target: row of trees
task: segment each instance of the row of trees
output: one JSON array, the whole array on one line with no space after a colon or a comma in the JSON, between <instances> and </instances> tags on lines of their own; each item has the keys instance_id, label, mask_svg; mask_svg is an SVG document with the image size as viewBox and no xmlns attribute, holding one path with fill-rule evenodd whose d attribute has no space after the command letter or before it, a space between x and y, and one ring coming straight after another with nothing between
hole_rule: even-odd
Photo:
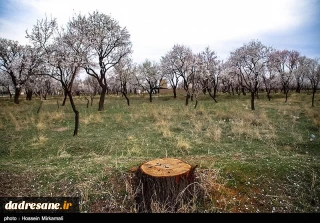
<instances>
[{"instance_id":1,"label":"row of trees","mask_svg":"<svg viewBox=\"0 0 320 223\"><path fill-rule=\"evenodd\" d=\"M75 117L75 126L74 135L77 135L79 122L79 113L74 102L72 95L72 88L75 79L82 69L89 75L95 78L101 88L99 106L99 111L104 110L104 103L107 86L107 71L118 63L132 52L131 47L130 36L127 30L119 25L118 22L109 16L96 11L86 16L80 14L70 19L66 26L60 28L55 19L49 19L47 18L37 21L31 32L26 32L26 38L30 39L31 46L21 46L18 42L1 38L0 41L0 63L2 80L10 79L15 89L14 102L18 104L22 87L27 87L28 84L38 82L38 78L45 76L59 82L64 92L65 98L62 104L69 98Z\"/></svg>"},{"instance_id":2,"label":"row of trees","mask_svg":"<svg viewBox=\"0 0 320 223\"><path fill-rule=\"evenodd\" d=\"M216 103L216 95L218 90L231 93L251 94L251 109L255 110L254 101L260 88L265 90L270 101L272 90L284 91L286 102L289 90L295 87L298 93L303 88L313 89L312 106L314 106L314 97L320 82L320 70L319 59L314 59L303 56L297 51L279 50L264 45L258 40L250 41L232 52L226 61L219 60L216 52L208 47L199 53L195 53L187 46L177 44L161 58L159 62L151 61L147 59L138 65L131 60L132 46L129 33L126 28L122 28L117 21L105 14L95 11L86 16L80 14L73 16L65 26L59 27L55 18L38 20L31 31L26 31L26 37L31 44L21 45L16 41L0 38L0 84L10 92L10 87L14 89L14 102L18 105L21 92L24 88L28 99L31 100L32 94L36 93L45 98L48 93L57 93L61 88L64 95L63 106L68 98L75 114L75 126L74 135L77 135L79 122L79 113L73 100L74 84L81 71L86 73L84 93L91 96L91 102L96 94L100 95L98 111L104 110L104 103L106 95L109 91L121 93L126 99L128 105L130 105L128 92L142 90L148 92L150 102L152 102L152 94L159 90L163 81L167 82L173 92L173 97L176 98L178 88L182 88L186 93L185 105L189 105L189 100L196 100L195 107L198 105L197 96L202 93L208 93Z\"/></svg>"}]
</instances>

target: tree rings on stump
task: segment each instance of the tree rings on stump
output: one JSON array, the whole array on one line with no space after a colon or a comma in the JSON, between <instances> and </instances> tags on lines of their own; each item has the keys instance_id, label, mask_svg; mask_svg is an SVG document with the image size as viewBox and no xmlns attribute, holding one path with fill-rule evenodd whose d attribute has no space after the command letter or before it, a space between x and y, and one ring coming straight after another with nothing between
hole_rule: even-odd
<instances>
[{"instance_id":1,"label":"tree rings on stump","mask_svg":"<svg viewBox=\"0 0 320 223\"><path fill-rule=\"evenodd\" d=\"M192 166L178 159L172 158L167 158L163 159L160 159L152 160L143 164L140 166L141 170L143 173L152 177L167 177L178 176L188 174L188 173L192 168Z\"/></svg>"},{"instance_id":2,"label":"tree rings on stump","mask_svg":"<svg viewBox=\"0 0 320 223\"><path fill-rule=\"evenodd\" d=\"M138 212L175 212L181 205L189 203L192 197L193 187L191 186L194 181L194 171L196 167L191 166L190 164L186 163L181 160L173 158L162 158L149 161L139 166L136 172L136 184L137 190L136 201Z\"/></svg>"}]
</instances>

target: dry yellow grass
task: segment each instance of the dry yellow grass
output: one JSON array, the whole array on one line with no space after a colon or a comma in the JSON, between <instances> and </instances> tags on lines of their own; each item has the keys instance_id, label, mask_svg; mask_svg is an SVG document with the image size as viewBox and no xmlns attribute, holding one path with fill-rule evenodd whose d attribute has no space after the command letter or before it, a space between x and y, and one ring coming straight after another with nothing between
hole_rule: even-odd
<instances>
[{"instance_id":1,"label":"dry yellow grass","mask_svg":"<svg viewBox=\"0 0 320 223\"><path fill-rule=\"evenodd\" d=\"M40 146L45 144L48 139L47 136L42 133L38 133L40 134L38 135L34 137L33 136L32 142L32 146Z\"/></svg>"},{"instance_id":2,"label":"dry yellow grass","mask_svg":"<svg viewBox=\"0 0 320 223\"><path fill-rule=\"evenodd\" d=\"M319 132L320 132L320 112L319 108L313 107L306 107L305 110L306 114L312 121L314 125L318 128Z\"/></svg>"},{"instance_id":3,"label":"dry yellow grass","mask_svg":"<svg viewBox=\"0 0 320 223\"><path fill-rule=\"evenodd\" d=\"M55 123L61 121L65 118L65 114L64 111L59 110L61 111L47 112L41 112L38 114L37 121L34 120L36 119L32 116L30 120L30 124L36 125L36 127L39 131L44 130L49 128Z\"/></svg>"},{"instance_id":4,"label":"dry yellow grass","mask_svg":"<svg viewBox=\"0 0 320 223\"><path fill-rule=\"evenodd\" d=\"M187 154L189 153L191 148L190 144L187 140L182 138L183 137L176 137L177 142L176 144L176 148L182 152L183 154Z\"/></svg>"},{"instance_id":5,"label":"dry yellow grass","mask_svg":"<svg viewBox=\"0 0 320 223\"><path fill-rule=\"evenodd\" d=\"M140 147L138 141L137 143L137 138L134 138L136 137L129 135L131 136L128 136L126 141L127 151L127 155L132 156L138 156L142 155L143 149Z\"/></svg>"},{"instance_id":6,"label":"dry yellow grass","mask_svg":"<svg viewBox=\"0 0 320 223\"><path fill-rule=\"evenodd\" d=\"M119 124L123 122L123 119L121 114L116 114L114 115L114 119L118 124L119 122Z\"/></svg>"},{"instance_id":7,"label":"dry yellow grass","mask_svg":"<svg viewBox=\"0 0 320 223\"><path fill-rule=\"evenodd\" d=\"M222 129L218 124L214 123L210 123L210 125L209 125L205 134L205 136L209 138L210 139L215 142L219 142L221 140L222 134Z\"/></svg>"},{"instance_id":8,"label":"dry yellow grass","mask_svg":"<svg viewBox=\"0 0 320 223\"><path fill-rule=\"evenodd\" d=\"M83 114L81 118L80 117L80 122L86 125L93 123L103 123L103 118L100 113L97 113L93 114ZM119 115L115 116L118 117L118 121L122 119L120 118L119 120Z\"/></svg>"},{"instance_id":9,"label":"dry yellow grass","mask_svg":"<svg viewBox=\"0 0 320 223\"><path fill-rule=\"evenodd\" d=\"M152 105L151 108L151 114L153 118L157 121L166 120L171 120L173 116L178 115L176 114L175 114L172 108L164 106L160 106Z\"/></svg>"},{"instance_id":10,"label":"dry yellow grass","mask_svg":"<svg viewBox=\"0 0 320 223\"><path fill-rule=\"evenodd\" d=\"M21 125L20 124L13 113L9 111L8 114L10 118L12 123L15 127L16 132L17 131L20 131L21 129Z\"/></svg>"},{"instance_id":11,"label":"dry yellow grass","mask_svg":"<svg viewBox=\"0 0 320 223\"><path fill-rule=\"evenodd\" d=\"M304 109L293 104L293 109L281 102L257 100L257 110L251 111L248 103L243 100L221 98L217 104L211 104L207 101L200 101L197 108L184 106L182 100L171 104L167 101L155 100L153 104L133 101L129 108L121 104L117 105L118 101L107 101L113 109L102 112L92 111L79 102L80 119L82 132L76 137L71 136L73 126L74 116L70 108L57 111L47 112L49 108L44 106L40 113L36 113L36 106L24 109L10 110L11 116L6 113L2 119L0 125L7 125L9 131L3 130L3 142L8 143L8 160L2 172L6 178L8 170L21 172L20 178L26 169L31 173L29 179L35 179L37 183L25 181L20 184L26 187L27 195L56 196L70 195L79 196L81 201L80 206L81 212L135 212L134 203L135 190L133 190L128 170L132 167L158 156L178 156L198 165L196 177L203 191L195 191L194 198L199 206L186 204L179 208L178 212L259 212L258 208L265 212L270 212L280 204L289 208L281 210L287 212L320 211L308 201L313 201L317 206L318 176L316 157L317 147L305 137L309 130L300 129L305 126L309 127L312 120L319 120L319 112L311 107ZM12 186L4 191L10 195L23 195L20 189ZM162 204L153 203L154 212L166 212ZM270 185L270 191L258 191L262 188L269 189ZM31 131L22 131L29 126ZM27 159L16 159L25 155ZM297 118L302 111L306 114ZM57 132L69 130L66 134ZM310 150L309 154L300 152ZM299 183L299 189L293 182ZM283 200L287 200L287 204L282 204ZM95 117L90 114L100 113ZM26 162L30 155L31 162ZM15 133L17 126L20 131ZM42 152L36 154L37 149ZM121 128L126 125L130 128ZM246 184L250 180L251 185Z\"/></svg>"},{"instance_id":12,"label":"dry yellow grass","mask_svg":"<svg viewBox=\"0 0 320 223\"><path fill-rule=\"evenodd\" d=\"M276 136L274 129L269 120L265 112L263 111L258 112L260 113L256 113L252 111L238 111L238 113L236 117L230 122L232 123L231 127L231 131L235 136L240 138L243 137L247 138L258 139L260 140L264 138L267 139L274 139Z\"/></svg>"},{"instance_id":13,"label":"dry yellow grass","mask_svg":"<svg viewBox=\"0 0 320 223\"><path fill-rule=\"evenodd\" d=\"M175 115L172 109L173 108L160 108L160 109L154 106L151 106L151 114L155 121L155 126L154 124L155 129L161 133L163 137L168 138L173 137L173 134L170 129L172 126L172 122L170 122L174 116Z\"/></svg>"},{"instance_id":14,"label":"dry yellow grass","mask_svg":"<svg viewBox=\"0 0 320 223\"><path fill-rule=\"evenodd\" d=\"M42 130L46 129L46 125L47 126L43 121L44 120L39 120L37 124L36 123L36 127L38 130Z\"/></svg>"},{"instance_id":15,"label":"dry yellow grass","mask_svg":"<svg viewBox=\"0 0 320 223\"><path fill-rule=\"evenodd\" d=\"M163 137L168 138L172 137L172 134L170 130L171 125L170 122L169 122L165 120L159 119L161 120L156 121L156 124L155 125L158 131L160 131Z\"/></svg>"},{"instance_id":16,"label":"dry yellow grass","mask_svg":"<svg viewBox=\"0 0 320 223\"><path fill-rule=\"evenodd\" d=\"M61 119L65 118L65 114L64 111L57 111L55 112L49 113L47 117L51 118L51 120L58 121L63 120Z\"/></svg>"}]
</instances>

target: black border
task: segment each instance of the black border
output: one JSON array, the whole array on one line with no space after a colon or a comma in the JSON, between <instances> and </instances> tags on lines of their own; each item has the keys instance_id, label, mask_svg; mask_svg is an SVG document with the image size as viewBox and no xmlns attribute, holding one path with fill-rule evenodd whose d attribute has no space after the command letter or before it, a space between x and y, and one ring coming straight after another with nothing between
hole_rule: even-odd
<instances>
[{"instance_id":1,"label":"black border","mask_svg":"<svg viewBox=\"0 0 320 223\"><path fill-rule=\"evenodd\" d=\"M195 221L197 222L202 221L206 222L220 220L224 222L231 220L239 221L240 220L251 220L255 222L260 220L265 221L278 221L282 220L289 221L297 221L301 220L304 221L309 220L319 219L320 213L58 213L60 214L54 213L1 213L0 216L1 221L0 222L4 222L4 217L8 216L11 217L15 217L20 220L14 221L5 221L8 222L40 222L38 221L25 221L21 220L22 215L23 216L58 216L63 216L63 221L40 221L43 222L77 222L75 221L84 222L107 222L114 221L119 222L123 220L135 221L148 220L155 220L156 222L163 221L168 222L176 220L181 221Z\"/></svg>"}]
</instances>

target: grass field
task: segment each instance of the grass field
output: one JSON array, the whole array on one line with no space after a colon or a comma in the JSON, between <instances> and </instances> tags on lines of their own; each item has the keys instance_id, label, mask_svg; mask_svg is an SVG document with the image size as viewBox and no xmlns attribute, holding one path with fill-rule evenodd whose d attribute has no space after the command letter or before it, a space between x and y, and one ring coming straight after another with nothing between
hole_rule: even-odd
<instances>
[{"instance_id":1,"label":"grass field","mask_svg":"<svg viewBox=\"0 0 320 223\"><path fill-rule=\"evenodd\" d=\"M256 100L256 110L250 110L250 96L218 94L218 104L205 95L199 97L199 104L195 110L193 101L185 107L183 94L176 99L168 94L156 96L151 104L148 100L148 95L141 96L129 95L131 106L126 106L126 100L122 96L106 95L105 111L98 112L98 95L91 106L87 107L87 100L83 97L75 97L75 102L80 114L80 123L78 136L73 136L74 116L69 103L58 108L57 101L62 102L62 98L50 98L44 101L38 114L40 99L35 97L30 101L25 101L22 95L20 105L13 104L13 99L0 97L0 197L17 196L80 196L80 211L89 213L106 212L118 212L133 213L137 211L134 205L135 192L132 183L133 174L130 170L154 158L172 157L180 159L192 165L198 165L195 172L201 193L195 192L194 197L195 202L181 207L176 212L265 213L294 213L320 213L320 95L316 95L315 107L311 107L311 94L304 92L300 94L291 93L287 103L284 103L284 94L275 94L270 102L262 92ZM166 212L155 207L152 212Z\"/></svg>"}]
</instances>

